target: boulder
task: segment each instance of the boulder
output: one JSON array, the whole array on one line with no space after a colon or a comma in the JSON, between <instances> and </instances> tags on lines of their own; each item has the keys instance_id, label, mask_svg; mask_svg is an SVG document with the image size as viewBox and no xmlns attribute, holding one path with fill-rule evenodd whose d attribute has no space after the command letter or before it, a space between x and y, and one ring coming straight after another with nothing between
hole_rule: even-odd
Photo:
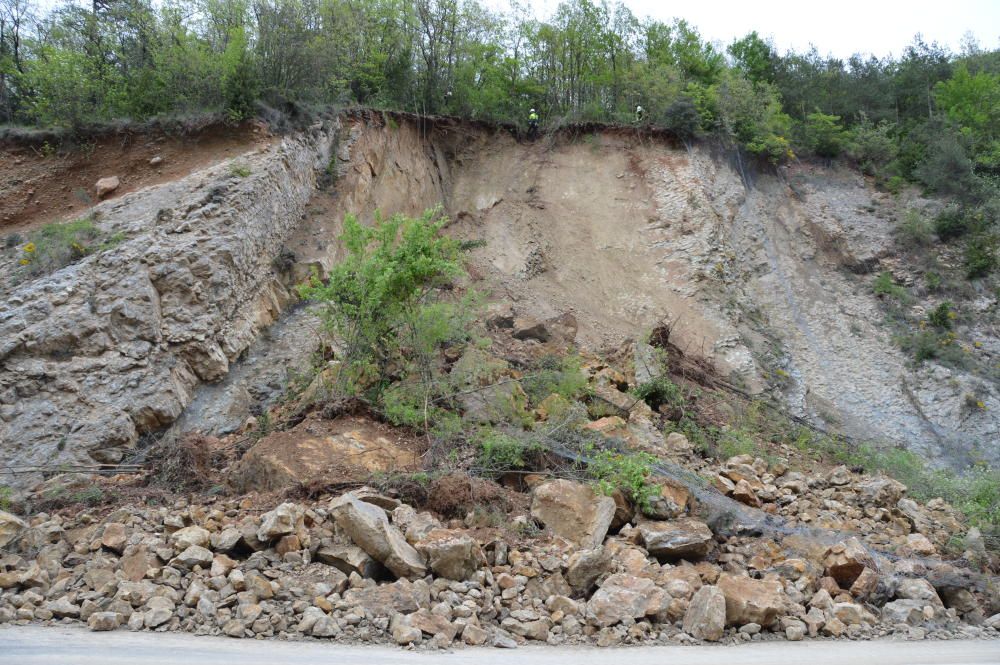
<instances>
[{"instance_id":1,"label":"boulder","mask_svg":"<svg viewBox=\"0 0 1000 665\"><path fill-rule=\"evenodd\" d=\"M429 566L438 576L459 581L469 579L487 561L477 541L470 535L464 531L445 529L435 529L415 545L416 549L427 561Z\"/></svg>"},{"instance_id":2,"label":"boulder","mask_svg":"<svg viewBox=\"0 0 1000 665\"><path fill-rule=\"evenodd\" d=\"M375 616L390 616L394 613L411 613L430 605L430 591L428 585L421 580L414 582L403 579L393 583L364 588L349 589L343 594L344 601L351 606L356 606Z\"/></svg>"},{"instance_id":3,"label":"boulder","mask_svg":"<svg viewBox=\"0 0 1000 665\"><path fill-rule=\"evenodd\" d=\"M0 549L7 547L27 526L25 522L11 513L0 510Z\"/></svg>"},{"instance_id":4,"label":"boulder","mask_svg":"<svg viewBox=\"0 0 1000 665\"><path fill-rule=\"evenodd\" d=\"M648 615L656 615L669 601L669 596L650 579L620 573L609 576L587 603L586 614L588 621L596 626L607 627L631 619L638 619Z\"/></svg>"},{"instance_id":5,"label":"boulder","mask_svg":"<svg viewBox=\"0 0 1000 665\"><path fill-rule=\"evenodd\" d=\"M739 626L751 623L756 623L764 627L770 627L785 610L787 602L781 583L775 580L758 580L743 576L723 573L718 580L718 587L725 596L727 624Z\"/></svg>"},{"instance_id":6,"label":"boulder","mask_svg":"<svg viewBox=\"0 0 1000 665\"><path fill-rule=\"evenodd\" d=\"M385 570L382 565L358 546L333 544L320 547L316 553L316 560L336 568L346 575L356 573L362 577L376 579L383 577Z\"/></svg>"},{"instance_id":7,"label":"boulder","mask_svg":"<svg viewBox=\"0 0 1000 665\"><path fill-rule=\"evenodd\" d=\"M384 565L397 577L423 577L426 573L426 565L422 557L406 540L402 533L390 523L385 511L372 504L360 500L350 493L331 501L330 510L336 523L351 539L354 543L375 559Z\"/></svg>"},{"instance_id":8,"label":"boulder","mask_svg":"<svg viewBox=\"0 0 1000 665\"><path fill-rule=\"evenodd\" d=\"M501 621L501 626L504 630L527 639L539 641L547 641L551 627L551 622L548 618L543 618L527 621L522 621L509 616Z\"/></svg>"},{"instance_id":9,"label":"boulder","mask_svg":"<svg viewBox=\"0 0 1000 665\"><path fill-rule=\"evenodd\" d=\"M171 560L171 565L190 569L199 566L204 569L209 569L213 562L213 556L212 552L205 548L193 544Z\"/></svg>"},{"instance_id":10,"label":"boulder","mask_svg":"<svg viewBox=\"0 0 1000 665\"><path fill-rule=\"evenodd\" d=\"M684 516L687 512L691 499L690 492L682 484L666 479L661 479L657 481L658 492L651 498L647 507L642 510L643 514L653 520L668 520Z\"/></svg>"},{"instance_id":11,"label":"boulder","mask_svg":"<svg viewBox=\"0 0 1000 665\"><path fill-rule=\"evenodd\" d=\"M864 505L872 505L885 508L895 507L907 490L906 486L893 479L885 477L878 477L858 482L855 487Z\"/></svg>"},{"instance_id":12,"label":"boulder","mask_svg":"<svg viewBox=\"0 0 1000 665\"><path fill-rule=\"evenodd\" d=\"M897 584L895 595L897 599L913 600L920 601L924 604L933 604L938 606L942 606L942 601L933 585L925 579L911 578L900 579Z\"/></svg>"},{"instance_id":13,"label":"boulder","mask_svg":"<svg viewBox=\"0 0 1000 665\"><path fill-rule=\"evenodd\" d=\"M827 574L835 580L843 589L849 589L858 578L871 560L867 551L857 538L852 537L831 547L826 554L824 561Z\"/></svg>"},{"instance_id":14,"label":"boulder","mask_svg":"<svg viewBox=\"0 0 1000 665\"><path fill-rule=\"evenodd\" d=\"M128 537L125 525L121 523L112 522L105 525L101 539L102 546L111 550L120 555L123 551Z\"/></svg>"},{"instance_id":15,"label":"boulder","mask_svg":"<svg viewBox=\"0 0 1000 665\"><path fill-rule=\"evenodd\" d=\"M719 641L723 636L727 618L726 598L722 591L716 586L703 586L693 596L683 618L682 629L694 638L709 641Z\"/></svg>"},{"instance_id":16,"label":"boulder","mask_svg":"<svg viewBox=\"0 0 1000 665\"><path fill-rule=\"evenodd\" d=\"M912 625L917 625L923 622L924 618L923 608L926 603L922 601L905 599L890 602L883 606L881 613L881 617L884 622L891 624L897 624L904 623Z\"/></svg>"},{"instance_id":17,"label":"boulder","mask_svg":"<svg viewBox=\"0 0 1000 665\"><path fill-rule=\"evenodd\" d=\"M671 521L644 521L639 524L638 528L646 549L652 555L663 560L690 559L698 559L707 555L713 542L713 533L704 522L691 518L685 518Z\"/></svg>"},{"instance_id":18,"label":"boulder","mask_svg":"<svg viewBox=\"0 0 1000 665\"><path fill-rule=\"evenodd\" d=\"M170 539L176 550L181 551L186 549L191 546L206 547L210 544L210 533L204 528L197 526L192 526L180 529L171 534Z\"/></svg>"},{"instance_id":19,"label":"boulder","mask_svg":"<svg viewBox=\"0 0 1000 665\"><path fill-rule=\"evenodd\" d=\"M89 629L96 632L116 630L119 626L119 615L115 612L96 612L90 615L87 621Z\"/></svg>"},{"instance_id":20,"label":"boulder","mask_svg":"<svg viewBox=\"0 0 1000 665\"><path fill-rule=\"evenodd\" d=\"M274 432L264 437L253 446L234 467L230 477L239 491L271 491L293 486L307 485L315 481L330 482L366 477L373 474L418 469L419 457L412 445L407 445L405 438L393 435L362 418L346 416L326 421L311 419L285 431Z\"/></svg>"},{"instance_id":21,"label":"boulder","mask_svg":"<svg viewBox=\"0 0 1000 665\"><path fill-rule=\"evenodd\" d=\"M582 594L588 593L596 583L600 576L610 571L612 564L612 559L610 553L604 546L593 549L577 550L570 556L567 567L566 580L575 591Z\"/></svg>"},{"instance_id":22,"label":"boulder","mask_svg":"<svg viewBox=\"0 0 1000 665\"><path fill-rule=\"evenodd\" d=\"M586 549L594 549L603 542L615 514L616 508L614 499L596 494L592 487L567 480L560 479L543 483L534 489L531 507L532 517L560 536L575 543L580 547Z\"/></svg>"},{"instance_id":23,"label":"boulder","mask_svg":"<svg viewBox=\"0 0 1000 665\"><path fill-rule=\"evenodd\" d=\"M119 569L124 579L131 582L138 582L145 578L148 572L152 569L159 568L160 562L156 554L149 551L146 545L141 544L128 547L118 563Z\"/></svg>"},{"instance_id":24,"label":"boulder","mask_svg":"<svg viewBox=\"0 0 1000 665\"><path fill-rule=\"evenodd\" d=\"M101 178L95 183L95 193L98 200L102 199L117 190L120 186L120 180L118 176L111 176L107 177Z\"/></svg>"},{"instance_id":25,"label":"boulder","mask_svg":"<svg viewBox=\"0 0 1000 665\"><path fill-rule=\"evenodd\" d=\"M261 542L268 543L295 532L298 524L302 517L302 508L296 504L291 502L285 502L262 516L260 526L257 530L256 536Z\"/></svg>"}]
</instances>

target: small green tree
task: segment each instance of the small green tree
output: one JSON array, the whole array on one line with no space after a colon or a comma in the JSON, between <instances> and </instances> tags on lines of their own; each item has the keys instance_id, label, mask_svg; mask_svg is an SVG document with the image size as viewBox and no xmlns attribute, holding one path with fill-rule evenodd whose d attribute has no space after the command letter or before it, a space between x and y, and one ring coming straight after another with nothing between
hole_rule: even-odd
<instances>
[{"instance_id":1,"label":"small green tree","mask_svg":"<svg viewBox=\"0 0 1000 665\"><path fill-rule=\"evenodd\" d=\"M320 315L327 330L342 347L339 392L357 395L368 392L370 397L379 398L394 374L405 369L404 345L411 354L426 354L453 335L450 328L442 323L442 311L434 296L435 292L461 273L458 242L439 234L446 221L437 210L431 210L415 220L398 214L386 220L377 215L374 226L363 226L352 214L346 217L340 240L347 251L345 260L333 268L326 283L315 277L300 289L300 296L318 302Z\"/></svg>"},{"instance_id":2,"label":"small green tree","mask_svg":"<svg viewBox=\"0 0 1000 665\"><path fill-rule=\"evenodd\" d=\"M829 159L837 157L842 151L844 140L844 132L839 116L831 115L816 112L808 115L802 128L803 142L806 149L813 154L819 157Z\"/></svg>"},{"instance_id":3,"label":"small green tree","mask_svg":"<svg viewBox=\"0 0 1000 665\"><path fill-rule=\"evenodd\" d=\"M233 122L239 122L251 116L259 93L259 85L254 68L246 34L243 28L234 28L230 33L228 43L222 57L222 78L223 96L227 118Z\"/></svg>"}]
</instances>

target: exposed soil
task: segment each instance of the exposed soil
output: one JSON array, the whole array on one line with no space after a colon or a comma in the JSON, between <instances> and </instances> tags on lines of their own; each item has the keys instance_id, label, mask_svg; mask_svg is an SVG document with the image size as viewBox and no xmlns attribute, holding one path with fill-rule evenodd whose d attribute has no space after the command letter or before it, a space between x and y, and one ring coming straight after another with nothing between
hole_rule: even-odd
<instances>
[{"instance_id":1,"label":"exposed soil","mask_svg":"<svg viewBox=\"0 0 1000 665\"><path fill-rule=\"evenodd\" d=\"M246 122L238 127L211 126L188 135L172 135L160 132L142 134L127 132L86 140L71 147L57 148L44 142L41 146L10 142L0 147L0 229L6 232L21 232L35 226L72 217L96 204L95 183L102 177L118 176L121 185L106 199L115 198L144 187L177 180L195 171L249 150L255 145L264 144L272 140L265 126ZM155 167L149 164L156 156L162 159Z\"/></svg>"}]
</instances>

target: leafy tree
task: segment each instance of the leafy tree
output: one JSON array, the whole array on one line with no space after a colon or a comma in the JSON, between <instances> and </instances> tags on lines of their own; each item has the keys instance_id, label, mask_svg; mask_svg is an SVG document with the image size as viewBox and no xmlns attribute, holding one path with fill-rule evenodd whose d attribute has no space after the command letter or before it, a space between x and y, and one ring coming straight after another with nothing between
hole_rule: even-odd
<instances>
[{"instance_id":1,"label":"leafy tree","mask_svg":"<svg viewBox=\"0 0 1000 665\"><path fill-rule=\"evenodd\" d=\"M772 46L761 38L755 30L744 37L733 42L728 48L728 52L732 56L737 67L748 80L755 82L773 82L775 75L774 63L776 56Z\"/></svg>"},{"instance_id":2,"label":"leafy tree","mask_svg":"<svg viewBox=\"0 0 1000 665\"><path fill-rule=\"evenodd\" d=\"M372 227L362 226L353 215L347 215L340 240L347 251L347 258L333 268L326 282L314 278L299 291L302 297L320 302L320 311L325 327L343 345L343 389L354 393L373 385L379 394L390 379L390 369L401 361L401 340L411 339L405 329L428 325L429 309L435 306L431 297L435 290L447 284L461 272L457 242L439 234L446 221L432 209L416 220L397 214L389 219L377 218Z\"/></svg>"},{"instance_id":3,"label":"leafy tree","mask_svg":"<svg viewBox=\"0 0 1000 665\"><path fill-rule=\"evenodd\" d=\"M243 28L233 28L222 58L222 80L223 98L227 115L232 121L239 121L251 116L258 93L258 81L253 66L245 32Z\"/></svg>"},{"instance_id":4,"label":"leafy tree","mask_svg":"<svg viewBox=\"0 0 1000 665\"><path fill-rule=\"evenodd\" d=\"M808 115L802 129L803 143L807 150L817 156L829 159L836 157L841 153L845 139L843 127L840 123L840 117L816 112Z\"/></svg>"}]
</instances>

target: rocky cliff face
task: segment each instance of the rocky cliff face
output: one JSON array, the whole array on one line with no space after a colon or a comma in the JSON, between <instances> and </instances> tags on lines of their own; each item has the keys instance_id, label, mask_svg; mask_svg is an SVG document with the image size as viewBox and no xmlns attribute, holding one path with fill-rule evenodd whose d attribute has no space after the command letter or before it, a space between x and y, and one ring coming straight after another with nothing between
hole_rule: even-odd
<instances>
[{"instance_id":1,"label":"rocky cliff face","mask_svg":"<svg viewBox=\"0 0 1000 665\"><path fill-rule=\"evenodd\" d=\"M551 136L529 145L491 128L361 114L323 125L237 158L238 170L222 165L100 205L93 212L101 229L126 236L121 244L33 282L4 287L0 311L0 450L11 466L119 461L143 434L160 431L184 415L178 427L218 432L236 429L257 403L279 394L287 368L303 363L316 348L315 322L305 310L280 318L291 299L287 285L338 260L336 237L346 212L370 221L374 212L415 214L440 203L453 220L448 231L465 240L486 241L470 254L473 271L493 299L511 301L516 314L542 319L573 313L582 345L601 348L643 334L665 319L674 323L673 340L690 355L701 356L753 392L772 391L797 414L845 427L848 432L900 442L944 463L962 464L974 454L999 462L1000 396L996 387L965 372L929 363L915 370L893 343L871 289L871 272L892 264L892 223L899 206L853 174L797 167L780 175L758 175L750 185L722 159L699 147L688 150L626 133ZM985 354L996 353L996 295L982 294L982 323L971 324ZM973 390L985 407L970 413L964 401ZM19 486L36 479L22 474Z\"/></svg>"},{"instance_id":2,"label":"rocky cliff face","mask_svg":"<svg viewBox=\"0 0 1000 665\"><path fill-rule=\"evenodd\" d=\"M219 381L262 329L274 322L290 298L274 262L316 188L317 176L328 163L338 125L329 123L172 183L142 190L96 207L91 213L102 232L123 234L125 240L112 249L88 256L43 278L14 286L5 284L0 309L0 449L9 467L118 462L142 435L162 429L183 413L199 383ZM20 486L32 481L35 475L17 475Z\"/></svg>"}]
</instances>

